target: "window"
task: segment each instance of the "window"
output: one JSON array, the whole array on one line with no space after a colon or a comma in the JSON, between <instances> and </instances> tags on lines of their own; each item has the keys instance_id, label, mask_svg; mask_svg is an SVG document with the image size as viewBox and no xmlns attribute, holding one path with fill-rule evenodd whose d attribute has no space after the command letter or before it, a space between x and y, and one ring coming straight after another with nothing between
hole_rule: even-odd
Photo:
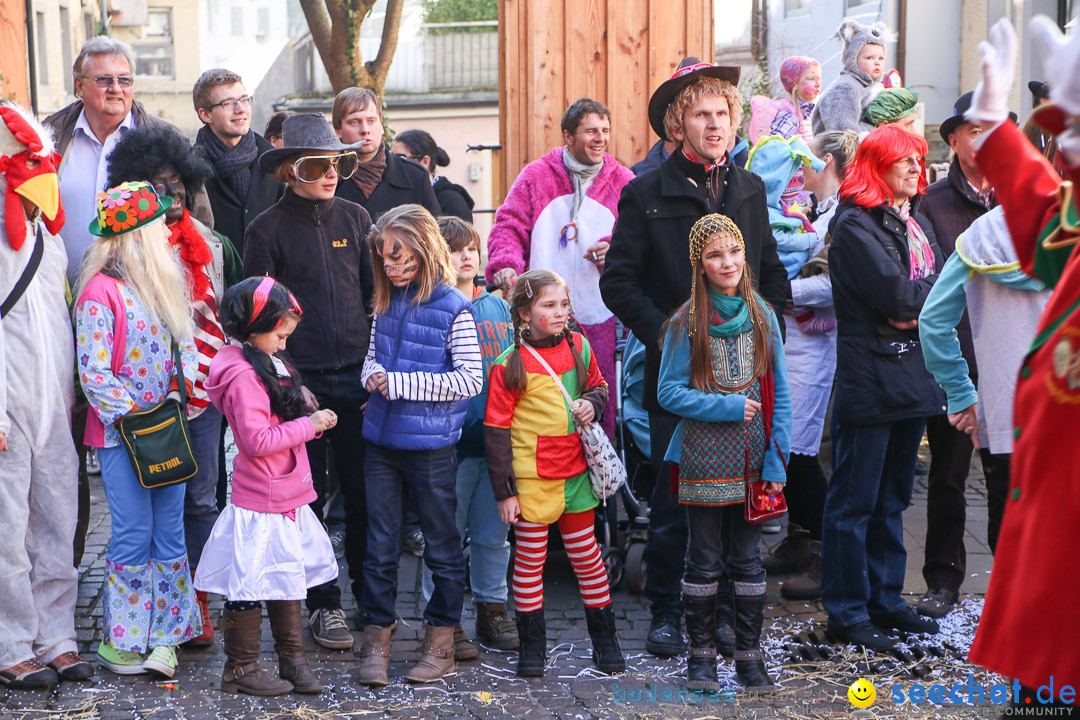
<instances>
[{"instance_id":1,"label":"window","mask_svg":"<svg viewBox=\"0 0 1080 720\"><path fill-rule=\"evenodd\" d=\"M262 7L257 9L257 25L256 36L261 39L265 39L269 35L270 29L270 12L269 8Z\"/></svg>"},{"instance_id":2,"label":"window","mask_svg":"<svg viewBox=\"0 0 1080 720\"><path fill-rule=\"evenodd\" d=\"M231 32L233 36L239 36L243 34L243 10L239 7L231 7Z\"/></svg>"},{"instance_id":3,"label":"window","mask_svg":"<svg viewBox=\"0 0 1080 720\"><path fill-rule=\"evenodd\" d=\"M60 17L63 67L68 68L72 67L72 38L70 12L68 8L60 7ZM73 94L74 89L73 84L73 78L70 72L63 72L65 89L69 93Z\"/></svg>"},{"instance_id":4,"label":"window","mask_svg":"<svg viewBox=\"0 0 1080 720\"><path fill-rule=\"evenodd\" d=\"M48 34L46 27L44 12L35 12L35 25L37 40L37 46L36 50L37 58L37 79L39 85L49 85L48 59L48 46L47 42Z\"/></svg>"},{"instance_id":5,"label":"window","mask_svg":"<svg viewBox=\"0 0 1080 720\"><path fill-rule=\"evenodd\" d=\"M161 78L174 78L174 57L173 36L171 22L171 9L151 8L148 11L148 20L144 40L131 44L136 54L136 75Z\"/></svg>"},{"instance_id":6,"label":"window","mask_svg":"<svg viewBox=\"0 0 1080 720\"><path fill-rule=\"evenodd\" d=\"M811 0L785 0L785 17L796 17L810 15Z\"/></svg>"}]
</instances>

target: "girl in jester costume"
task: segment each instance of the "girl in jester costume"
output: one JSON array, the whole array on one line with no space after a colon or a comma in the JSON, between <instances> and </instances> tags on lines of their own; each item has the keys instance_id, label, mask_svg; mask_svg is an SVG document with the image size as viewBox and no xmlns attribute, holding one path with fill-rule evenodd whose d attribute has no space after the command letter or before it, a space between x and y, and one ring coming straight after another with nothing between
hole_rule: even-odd
<instances>
[{"instance_id":1,"label":"girl in jester costume","mask_svg":"<svg viewBox=\"0 0 1080 720\"><path fill-rule=\"evenodd\" d=\"M666 323L657 395L660 405L681 419L664 459L672 465L680 504L686 505L689 534L682 597L691 649L687 674L689 689L717 692L716 604L720 578L731 578L734 602L735 662L738 681L748 688L767 693L776 689L766 670L760 645L767 578L759 549L761 525L747 522L745 511L747 481L763 480L765 493L779 494L786 483L786 459L789 453L792 418L782 339L776 315L752 288L741 231L729 217L711 213L698 220L690 230L689 247L693 270L691 296Z\"/></svg>"},{"instance_id":2,"label":"girl in jester costume","mask_svg":"<svg viewBox=\"0 0 1080 720\"><path fill-rule=\"evenodd\" d=\"M1013 413L1013 449L1010 484L991 577L980 623L970 653L970 660L993 671L1019 680L1022 690L1011 702L1021 708L1042 704L1076 705L1076 695L1063 687L1080 685L1080 626L1076 613L1080 574L1059 559L1080 545L1080 485L1077 481L1075 430L1080 419L1080 262L1076 245L1080 235L1080 217L1074 185L1080 178L1080 34L1065 38L1051 19L1038 15L1029 25L1033 45L1041 52L1049 79L1051 101L1032 113L1032 118L1054 136L1065 159L1064 180L1008 118L1008 97L1015 77L1017 40L1013 27L1004 19L991 28L988 42L981 43L982 77L964 118L983 124L975 161L993 185L1023 270L1054 289L1018 375ZM972 412L950 414L950 422L973 435L978 427Z\"/></svg>"},{"instance_id":3,"label":"girl in jester costume","mask_svg":"<svg viewBox=\"0 0 1080 720\"><path fill-rule=\"evenodd\" d=\"M0 468L0 526L8 537L0 547L0 683L15 688L39 688L54 684L59 679L81 679L92 675L92 666L77 655L74 619L78 578L73 564L72 541L75 532L78 461L70 430L70 413L74 398L71 323L65 298L67 254L58 233L64 221L56 171L57 160L50 135L25 109L6 104L0 107L0 188L4 189L3 235L0 239Z\"/></svg>"},{"instance_id":4,"label":"girl in jester costume","mask_svg":"<svg viewBox=\"0 0 1080 720\"><path fill-rule=\"evenodd\" d=\"M490 476L501 520L514 525L517 549L514 557L513 586L520 646L517 675L542 676L546 657L546 630L543 605L543 572L550 524L557 524L578 582L598 669L610 673L625 671L625 662L616 638L614 617L607 576L595 538L593 509L599 504L592 488L584 451L574 422L589 423L598 417L607 403L608 387L599 370L595 353L585 335L570 330L571 301L566 283L558 274L545 270L531 270L519 276L511 290L509 300L514 344L498 358L491 370L485 420L485 444ZM556 375L573 401L569 403L555 382Z\"/></svg>"}]
</instances>

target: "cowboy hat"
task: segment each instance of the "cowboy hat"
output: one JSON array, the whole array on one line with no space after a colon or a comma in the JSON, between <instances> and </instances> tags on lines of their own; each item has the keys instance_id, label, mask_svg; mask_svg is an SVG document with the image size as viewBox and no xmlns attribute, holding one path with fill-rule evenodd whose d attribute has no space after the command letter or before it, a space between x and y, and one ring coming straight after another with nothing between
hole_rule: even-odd
<instances>
[{"instance_id":1,"label":"cowboy hat","mask_svg":"<svg viewBox=\"0 0 1080 720\"><path fill-rule=\"evenodd\" d=\"M703 77L713 77L728 82L734 86L738 85L741 72L741 68L737 66L722 66L700 61L697 57L687 57L682 60L674 74L654 91L649 101L648 114L650 124L655 133L663 140L668 140L664 126L664 118L669 105L680 91Z\"/></svg>"},{"instance_id":2,"label":"cowboy hat","mask_svg":"<svg viewBox=\"0 0 1080 720\"><path fill-rule=\"evenodd\" d=\"M299 113L290 116L283 122L282 133L283 147L273 149L263 153L259 158L259 166L264 172L272 173L281 162L308 152L341 152L358 150L364 143L348 145L342 143L322 113Z\"/></svg>"}]
</instances>

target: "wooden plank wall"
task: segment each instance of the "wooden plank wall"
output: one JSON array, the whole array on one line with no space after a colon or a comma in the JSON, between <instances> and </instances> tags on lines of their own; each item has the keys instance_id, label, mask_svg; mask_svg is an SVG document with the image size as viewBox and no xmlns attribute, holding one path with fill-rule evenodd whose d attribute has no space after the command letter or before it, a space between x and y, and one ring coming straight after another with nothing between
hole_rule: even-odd
<instances>
[{"instance_id":1,"label":"wooden plank wall","mask_svg":"<svg viewBox=\"0 0 1080 720\"><path fill-rule=\"evenodd\" d=\"M650 92L673 73L680 60L688 54L711 60L713 53L713 0L499 0L500 67L500 187L496 187L499 203L523 166L562 143L560 120L565 107L580 97L587 96L605 103L612 111L612 132L609 152L627 166L642 158L656 139L646 119Z\"/></svg>"}]
</instances>

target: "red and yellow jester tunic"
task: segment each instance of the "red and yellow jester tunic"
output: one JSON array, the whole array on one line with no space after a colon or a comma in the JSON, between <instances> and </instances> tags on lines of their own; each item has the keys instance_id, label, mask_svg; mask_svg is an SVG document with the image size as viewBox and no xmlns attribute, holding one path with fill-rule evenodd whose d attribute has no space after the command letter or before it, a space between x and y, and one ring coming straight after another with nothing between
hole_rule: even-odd
<instances>
[{"instance_id":1,"label":"red and yellow jester tunic","mask_svg":"<svg viewBox=\"0 0 1080 720\"><path fill-rule=\"evenodd\" d=\"M531 522L550 524L556 522L562 514L590 510L599 503L592 489L583 449L565 398L548 372L527 350L518 351L525 368L527 380L525 391L518 392L507 387L505 380L506 362L515 349L513 345L496 360L491 371L485 421L485 442L490 477L497 501L517 495L522 519ZM592 404L598 418L607 401L608 388L597 367L596 358L587 340L580 333L573 333L572 341L581 354L586 370L586 393L578 393L578 377L571 349L561 334L532 345L560 378L570 397L586 399Z\"/></svg>"},{"instance_id":2,"label":"red and yellow jester tunic","mask_svg":"<svg viewBox=\"0 0 1080 720\"><path fill-rule=\"evenodd\" d=\"M1049 683L1052 675L1055 688L1080 685L1080 574L1070 560L1080 544L1080 371L1080 262L1076 249L1080 231L1071 182L1064 182L1012 123L1006 122L994 129L977 153L976 163L990 181L1001 204L1024 271L1055 289L1039 323L1038 332L1019 373L1014 409L1014 444L1010 489L984 609L970 655L972 661L1033 688ZM1067 179L1080 180L1080 166L1066 170Z\"/></svg>"}]
</instances>

